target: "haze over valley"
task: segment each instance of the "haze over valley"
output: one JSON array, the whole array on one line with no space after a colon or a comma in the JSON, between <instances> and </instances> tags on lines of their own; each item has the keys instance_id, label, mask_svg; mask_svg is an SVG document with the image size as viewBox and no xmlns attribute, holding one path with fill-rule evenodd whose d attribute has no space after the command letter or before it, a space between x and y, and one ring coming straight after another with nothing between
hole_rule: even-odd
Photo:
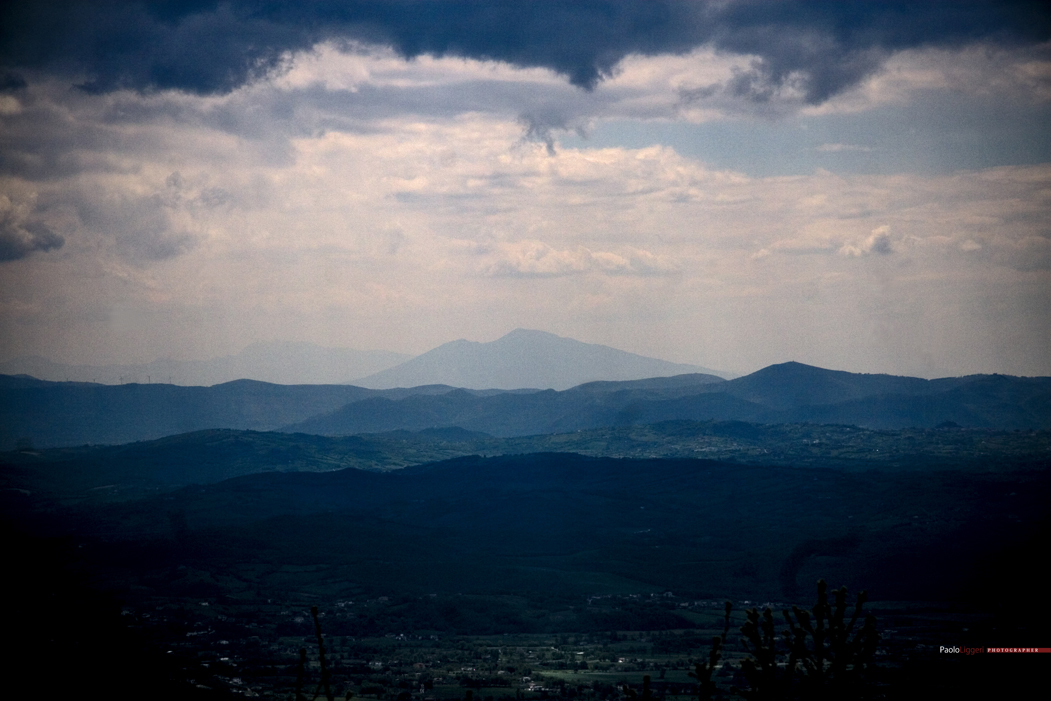
<instances>
[{"instance_id":1,"label":"haze over valley","mask_svg":"<svg viewBox=\"0 0 1051 701\"><path fill-rule=\"evenodd\" d=\"M476 389L537 387L543 389L563 389L594 380L627 380L696 372L729 376L703 367L649 358L595 344L588 344L540 331L517 329L490 343L461 340L449 342L414 358L389 351L366 351L338 348L323 348L308 343L274 342L253 344L236 355L204 361L179 361L163 359L140 365L70 366L39 357L17 358L0 364L0 374L32 376L37 379L107 384L158 383L207 386L242 379L282 384L352 384L377 389L439 384Z\"/></svg>"}]
</instances>

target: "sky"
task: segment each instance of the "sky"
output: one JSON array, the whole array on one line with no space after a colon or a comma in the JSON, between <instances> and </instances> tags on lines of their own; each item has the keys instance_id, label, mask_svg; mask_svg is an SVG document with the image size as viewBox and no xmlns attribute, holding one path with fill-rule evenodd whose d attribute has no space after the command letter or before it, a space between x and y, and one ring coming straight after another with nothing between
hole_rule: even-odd
<instances>
[{"instance_id":1,"label":"sky","mask_svg":"<svg viewBox=\"0 0 1051 701\"><path fill-rule=\"evenodd\" d=\"M141 363L164 357L190 361L232 354L257 341L296 340L327 346L419 353L457 338L489 342L516 328L532 328L642 354L742 374L789 359L835 369L932 377L984 373L1051 376L1051 13L1043 2L897 2L760 0L375 0L271 2L38 0L0 5L0 361L31 354L77 364Z\"/></svg>"}]
</instances>

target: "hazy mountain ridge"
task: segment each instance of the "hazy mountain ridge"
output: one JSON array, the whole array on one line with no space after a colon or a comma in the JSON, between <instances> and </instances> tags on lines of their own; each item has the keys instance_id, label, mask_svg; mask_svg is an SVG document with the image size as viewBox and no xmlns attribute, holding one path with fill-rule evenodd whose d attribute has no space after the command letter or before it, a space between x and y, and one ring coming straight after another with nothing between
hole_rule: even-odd
<instances>
[{"instance_id":1,"label":"hazy mountain ridge","mask_svg":"<svg viewBox=\"0 0 1051 701\"><path fill-rule=\"evenodd\" d=\"M367 404L352 403L330 413L290 426L286 429L333 436L396 429L417 430L433 426L458 426L499 436L515 436L673 420L734 420L764 423L838 423L880 428L931 427L948 422L970 427L1024 429L1051 427L1051 378L1020 378L998 375L929 380L885 375L869 375L827 370L797 363L788 363L767 367L748 376L727 381L691 382L695 375L669 378L657 386L603 383L585 385L561 392L547 391L526 395L478 397L461 392L429 397L417 396L397 400L371 399Z\"/></svg>"},{"instance_id":2,"label":"hazy mountain ridge","mask_svg":"<svg viewBox=\"0 0 1051 701\"><path fill-rule=\"evenodd\" d=\"M27 439L38 447L67 446L85 444L115 444L152 439L204 429L224 428L269 430L344 406L349 402L375 396L398 398L410 395L448 392L454 388L441 386L426 386L409 389L373 390L347 385L280 385L249 380L241 380L208 387L186 387L164 384L128 384L115 386L89 383L52 383L31 378L0 376L0 447L12 448L18 439Z\"/></svg>"},{"instance_id":3,"label":"hazy mountain ridge","mask_svg":"<svg viewBox=\"0 0 1051 701\"><path fill-rule=\"evenodd\" d=\"M490 343L459 340L447 343L416 357L388 351L365 351L343 348L327 348L308 343L283 341L253 343L235 355L195 361L159 359L149 363L98 366L62 364L39 356L22 357L0 363L0 375L26 375L45 380L106 384L161 383L188 386L209 386L245 378L278 384L353 384L374 389L388 389L437 384L473 389L568 388L590 381L639 379L699 372L721 376L725 374L688 364L675 363L621 351L607 346L585 343L540 331L517 329Z\"/></svg>"},{"instance_id":4,"label":"hazy mountain ridge","mask_svg":"<svg viewBox=\"0 0 1051 701\"><path fill-rule=\"evenodd\" d=\"M419 430L432 427L454 426L499 436L516 436L559 432L633 422L624 414L633 404L696 393L700 387L723 383L722 379L712 376L694 374L670 378L657 385L640 384L636 381L591 383L563 391L547 390L530 393L505 393L482 396L458 389L441 395L407 397L403 399L376 397L348 404L333 412L285 427L284 430L325 435L338 435L395 430Z\"/></svg>"},{"instance_id":5,"label":"hazy mountain ridge","mask_svg":"<svg viewBox=\"0 0 1051 701\"><path fill-rule=\"evenodd\" d=\"M675 363L626 352L602 345L586 343L536 330L517 329L494 341L486 343L459 340L444 344L397 366L357 380L355 384L378 389L413 386L426 383L437 383L475 389L496 388L507 389L527 387L563 390L593 381L622 381L696 373L715 375L719 373L694 365Z\"/></svg>"},{"instance_id":6,"label":"hazy mountain ridge","mask_svg":"<svg viewBox=\"0 0 1051 701\"><path fill-rule=\"evenodd\" d=\"M680 419L701 420L737 420L771 424L798 423L845 424L873 428L932 427L947 423L976 428L1033 429L1051 427L1051 378L1023 378L999 375L978 375L930 380L878 375L857 375L791 363L763 369L751 375L711 387L709 392L673 399L639 402L626 409L626 420L641 423ZM765 382L771 376L775 382Z\"/></svg>"},{"instance_id":7,"label":"hazy mountain ridge","mask_svg":"<svg viewBox=\"0 0 1051 701\"><path fill-rule=\"evenodd\" d=\"M0 363L0 373L10 375L23 374L50 381L70 381L106 384L142 383L162 383L186 386L208 386L243 379L282 384L344 384L356 377L377 372L403 362L412 356L388 351L365 351L343 348L327 348L304 342L261 342L250 345L237 354L205 360L187 361L159 359L149 363L98 366L62 364L37 356L18 358Z\"/></svg>"},{"instance_id":8,"label":"hazy mountain ridge","mask_svg":"<svg viewBox=\"0 0 1051 701\"><path fill-rule=\"evenodd\" d=\"M17 439L29 439L38 447L99 443L121 443L210 428L296 431L329 435L455 427L507 437L674 420L734 420L764 423L839 423L875 428L931 427L948 422L971 427L1011 429L1051 428L1051 378L1023 378L1000 375L982 375L934 380L833 371L789 362L729 381L698 374L638 381L589 383L563 391L531 391L467 390L438 385L378 391L346 385L288 386L242 381L207 388L164 385L103 385L39 382L26 377L0 380L0 447L13 448Z\"/></svg>"}]
</instances>

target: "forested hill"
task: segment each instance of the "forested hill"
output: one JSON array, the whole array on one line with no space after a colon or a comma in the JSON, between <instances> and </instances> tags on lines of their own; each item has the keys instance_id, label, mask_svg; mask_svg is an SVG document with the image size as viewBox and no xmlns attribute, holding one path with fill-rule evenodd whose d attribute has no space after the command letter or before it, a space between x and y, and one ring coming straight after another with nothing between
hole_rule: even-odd
<instances>
[{"instance_id":1,"label":"forested hill","mask_svg":"<svg viewBox=\"0 0 1051 701\"><path fill-rule=\"evenodd\" d=\"M209 567L254 568L255 586L271 586L260 563L326 562L326 579L380 591L441 592L497 591L519 595L541 592L585 594L604 591L667 589L699 596L782 597L795 595L797 583L825 576L885 599L953 597L968 585L977 565L1008 542L1022 542L1039 531L1051 486L1046 469L979 472L932 470L901 472L804 469L700 460L628 460L551 453L487 458L470 456L383 474L352 469L323 473L275 472L256 474L79 512L76 529L80 537L157 543L151 555L159 572L172 569L161 551L175 544ZM8 491L8 502L35 498Z\"/></svg>"}]
</instances>

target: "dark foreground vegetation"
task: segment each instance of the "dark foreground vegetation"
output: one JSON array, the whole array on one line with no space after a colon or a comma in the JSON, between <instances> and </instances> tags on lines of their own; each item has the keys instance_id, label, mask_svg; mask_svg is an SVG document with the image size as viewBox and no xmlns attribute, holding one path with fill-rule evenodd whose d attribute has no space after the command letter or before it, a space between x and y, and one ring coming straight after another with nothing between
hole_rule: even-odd
<instances>
[{"instance_id":1,"label":"dark foreground vegetation","mask_svg":"<svg viewBox=\"0 0 1051 701\"><path fill-rule=\"evenodd\" d=\"M648 698L745 696L755 698L896 698L913 689L931 696L984 690L1000 695L1047 669L1042 656L947 654L941 647L1048 646L1051 627L1041 589L1051 493L1048 432L933 430L867 431L840 426L676 422L504 440L457 430L335 438L219 431L124 446L7 453L0 472L5 542L15 585L6 630L11 685L41 695L100 688L110 698L184 698L241 695L294 699L297 693L400 701ZM816 591L818 578L850 593ZM592 454L530 452L554 447ZM869 597L854 620L858 591ZM356 461L373 469L334 469ZM323 678L318 633L326 655Z\"/></svg>"},{"instance_id":2,"label":"dark foreground vegetation","mask_svg":"<svg viewBox=\"0 0 1051 701\"><path fill-rule=\"evenodd\" d=\"M1047 670L1039 656L941 654L938 648L1028 644L1048 631L1045 611L1007 593L992 609L931 602L869 602L855 622L851 600L842 619L843 640L856 650L843 656L850 664L819 682L814 673L815 637L805 634L792 678L785 675L795 638L780 613L809 614L812 631L822 604L811 593L793 602L733 602L728 616L723 601L690 599L670 593L599 596L546 602L551 621L545 630L491 634L458 633L530 604L514 597L458 595L357 597L352 600L323 601L291 591L284 600L164 595L143 597L125 591L122 605L110 594L99 594L84 577L86 563L67 549L69 541L42 540L6 530L4 537L26 577L18 580L10 595L18 602L6 624L10 636L5 659L5 689L19 697L93 691L108 699L205 699L259 696L278 699L317 698L352 698L394 701L496 701L558 699L601 700L744 698L882 698L1011 695L1024 699ZM584 608L602 616L607 629L557 631L559 616ZM405 609L437 610L442 628L406 628ZM843 654L826 638L825 667ZM835 597L824 606L826 621L839 615ZM320 631L325 650L324 672L316 633ZM774 622L772 638L765 630L768 609Z\"/></svg>"}]
</instances>

